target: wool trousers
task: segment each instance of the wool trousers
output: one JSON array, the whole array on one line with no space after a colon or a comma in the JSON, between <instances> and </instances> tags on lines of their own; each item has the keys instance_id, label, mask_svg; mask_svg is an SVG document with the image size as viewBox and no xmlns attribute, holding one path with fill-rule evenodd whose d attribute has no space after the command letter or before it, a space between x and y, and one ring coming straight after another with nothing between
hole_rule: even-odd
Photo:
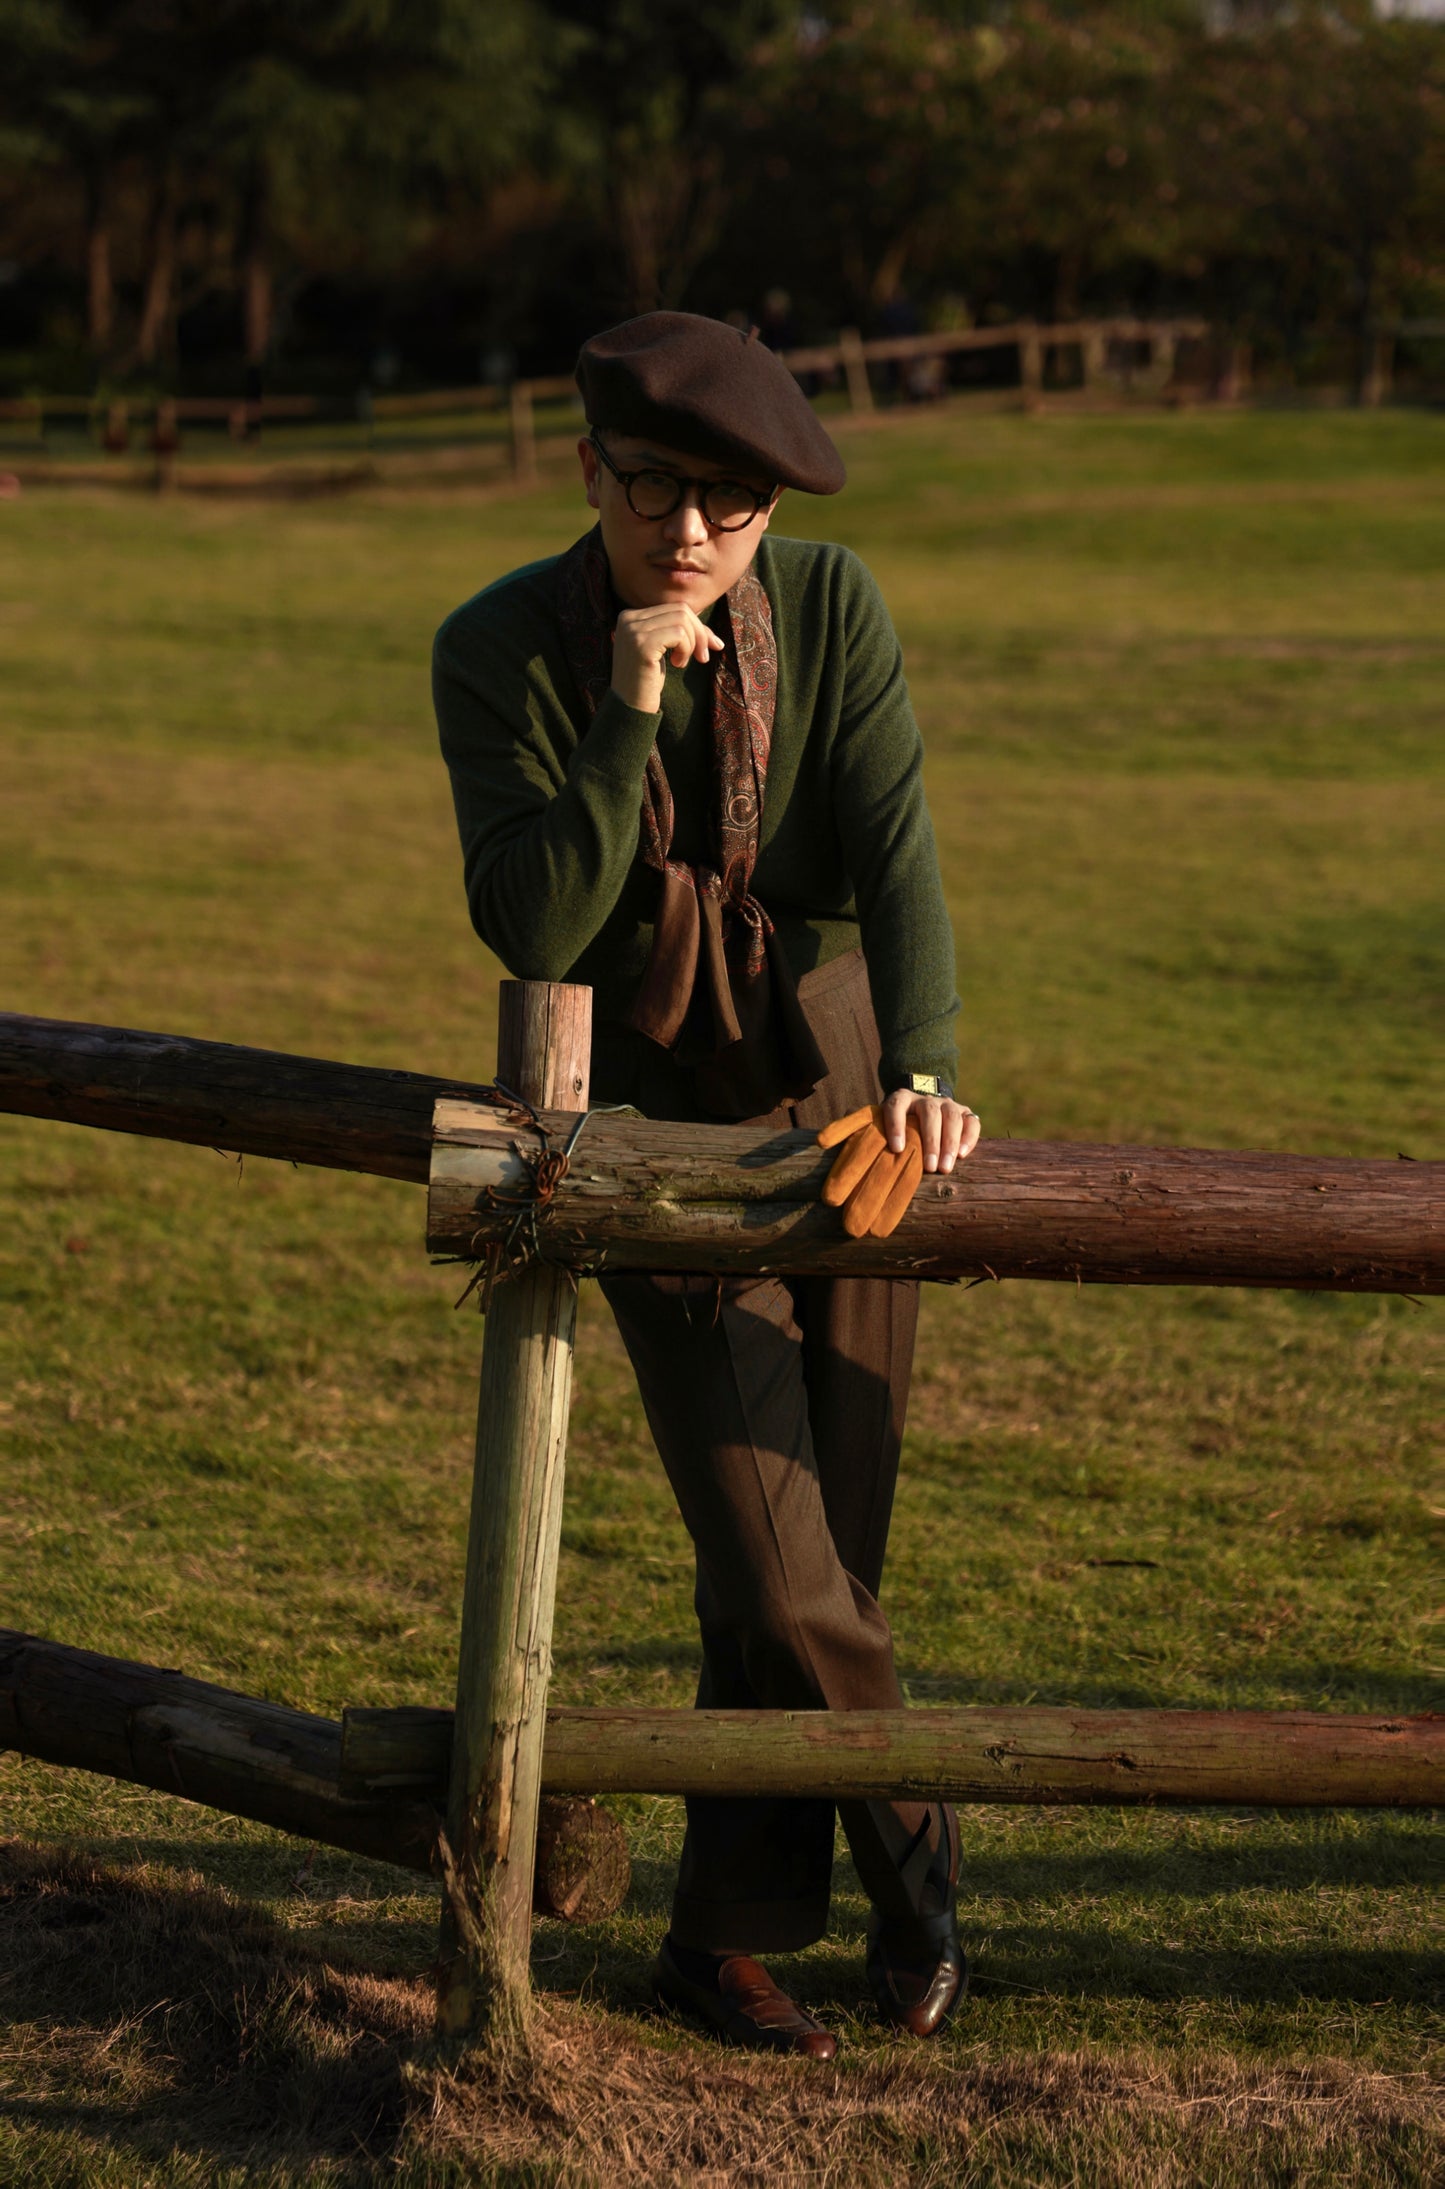
<instances>
[{"instance_id":1,"label":"wool trousers","mask_svg":"<svg viewBox=\"0 0 1445 2189\"><path fill-rule=\"evenodd\" d=\"M889 1628L877 1600L889 1527L918 1315L916 1283L868 1278L780 1279L619 1275L602 1280L634 1369L654 1439L694 1546L702 1661L698 1707L873 1709L902 1707ZM691 1798L670 1929L679 1943L711 1951L792 1951L821 1937L828 1919L835 1813L832 1801L740 1796ZM773 1112L763 1123L810 1127L879 1097L879 1045L862 953L854 952L802 977L798 993L829 1069L806 1102ZM874 1905L895 1926L912 1918L933 1829L929 1809L919 1803L851 1802L837 1807L859 1875ZM603 1027L593 1050L593 1099L635 1102L648 1115L699 1119L685 1074L643 1037Z\"/></svg>"}]
</instances>

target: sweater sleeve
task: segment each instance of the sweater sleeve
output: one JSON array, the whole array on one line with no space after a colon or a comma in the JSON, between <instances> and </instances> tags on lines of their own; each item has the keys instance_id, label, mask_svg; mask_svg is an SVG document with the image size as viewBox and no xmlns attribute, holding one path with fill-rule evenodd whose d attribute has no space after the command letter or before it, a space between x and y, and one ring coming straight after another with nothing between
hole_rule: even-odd
<instances>
[{"instance_id":1,"label":"sweater sleeve","mask_svg":"<svg viewBox=\"0 0 1445 2189\"><path fill-rule=\"evenodd\" d=\"M442 750L449 770L462 848L469 909L475 930L515 977L550 981L564 978L614 909L636 854L645 767L661 717L634 710L609 691L581 742L543 727L543 687L555 703L546 672L496 657L456 636L453 619L439 632L433 655L433 690Z\"/></svg>"},{"instance_id":2,"label":"sweater sleeve","mask_svg":"<svg viewBox=\"0 0 1445 2189\"><path fill-rule=\"evenodd\" d=\"M833 750L834 813L847 868L854 885L863 946L882 1045L881 1073L885 1088L897 1086L913 1073L935 1073L952 1087L956 1082L958 1062L954 1025L960 1005L955 986L954 944L922 778L923 747L904 678L901 648L881 596L865 565L849 556L845 597L847 680Z\"/></svg>"}]
</instances>

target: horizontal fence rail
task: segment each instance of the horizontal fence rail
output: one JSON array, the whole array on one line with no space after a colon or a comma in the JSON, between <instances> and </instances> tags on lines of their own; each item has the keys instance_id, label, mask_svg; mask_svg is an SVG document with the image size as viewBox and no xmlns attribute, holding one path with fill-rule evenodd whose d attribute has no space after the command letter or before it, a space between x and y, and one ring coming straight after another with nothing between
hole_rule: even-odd
<instances>
[{"instance_id":1,"label":"horizontal fence rail","mask_svg":"<svg viewBox=\"0 0 1445 2189\"><path fill-rule=\"evenodd\" d=\"M542 1783L557 1793L742 1794L759 1797L821 1796L837 1800L912 1798L1036 1804L1158 1803L1284 1806L1433 1806L1445 1799L1445 1716L1390 1717L1316 1713L1072 1708L1033 1704L1015 1707L925 1707L897 1711L683 1710L616 1707L548 1710ZM451 1740L451 1712L349 1710L343 1718L341 1784L357 1793L379 1785L425 1794L444 1785Z\"/></svg>"},{"instance_id":2,"label":"horizontal fence rail","mask_svg":"<svg viewBox=\"0 0 1445 2189\"><path fill-rule=\"evenodd\" d=\"M808 1133L675 1125L598 1113L589 1118L566 1174L535 1222L542 1255L577 1269L761 1270L1122 1283L1192 1283L1445 1294L1445 1163L987 1140L951 1177L925 1179L898 1229L887 1240L850 1240L819 1196L829 1162ZM478 1105L476 1085L127 1029L0 1015L0 1110L414 1181L431 1177L427 1241L434 1253L472 1260L512 1233L538 1137ZM564 1143L576 1117L546 1112L555 1147Z\"/></svg>"},{"instance_id":3,"label":"horizontal fence rail","mask_svg":"<svg viewBox=\"0 0 1445 2189\"><path fill-rule=\"evenodd\" d=\"M442 1094L480 1095L476 1082L449 1082L407 1071L362 1067L168 1034L0 1013L0 1111L421 1183L428 1179L434 1104Z\"/></svg>"},{"instance_id":4,"label":"horizontal fence rail","mask_svg":"<svg viewBox=\"0 0 1445 2189\"><path fill-rule=\"evenodd\" d=\"M834 1154L818 1149L813 1133L746 1126L702 1128L602 1113L588 1119L571 1163L526 1235L544 1256L579 1270L763 1271L1128 1283L1194 1283L1370 1291L1445 1292L1445 1164L988 1140L950 1176L924 1177L896 1230L887 1239L851 1239L819 1196ZM428 1244L434 1253L473 1260L518 1235L517 1210L531 1179L529 1135L475 1103L445 1098L438 1102L428 1219ZM553 1146L564 1144L576 1118L562 1111L543 1118Z\"/></svg>"},{"instance_id":5,"label":"horizontal fence rail","mask_svg":"<svg viewBox=\"0 0 1445 2189\"><path fill-rule=\"evenodd\" d=\"M350 1796L340 1786L342 1726L336 1721L238 1693L182 1674L0 1629L0 1750L149 1787L324 1844L421 1873L431 1872L446 1784ZM615 1912L625 1898L630 1872L625 1836L614 1818L579 1801L553 1797L544 1803L538 1835L536 1907L540 1912L584 1921Z\"/></svg>"},{"instance_id":6,"label":"horizontal fence rail","mask_svg":"<svg viewBox=\"0 0 1445 2189\"><path fill-rule=\"evenodd\" d=\"M430 1869L437 1820L431 1804L413 1794L344 1798L339 1791L341 1726L333 1720L236 1693L180 1673L72 1647L16 1631L0 1629L0 1749L142 1785L337 1847L423 1872Z\"/></svg>"},{"instance_id":7,"label":"horizontal fence rail","mask_svg":"<svg viewBox=\"0 0 1445 2189\"><path fill-rule=\"evenodd\" d=\"M978 1803L1428 1807L1445 1802L1445 1716L1081 1709L1036 1705L871 1712L717 1711L554 1707L547 1711L541 1783L549 1796L610 1793L808 1795L840 1799L938 1797ZM0 1629L0 1749L140 1784L413 1870L428 1869L451 1755L453 1713L441 1710L347 1710L341 1724L168 1671Z\"/></svg>"}]
</instances>

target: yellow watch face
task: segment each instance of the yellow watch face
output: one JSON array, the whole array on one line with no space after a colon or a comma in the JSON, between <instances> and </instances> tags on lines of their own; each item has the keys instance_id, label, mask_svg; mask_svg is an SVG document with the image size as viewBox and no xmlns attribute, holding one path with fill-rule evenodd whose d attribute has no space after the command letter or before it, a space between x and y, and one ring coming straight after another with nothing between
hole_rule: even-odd
<instances>
[{"instance_id":1,"label":"yellow watch face","mask_svg":"<svg viewBox=\"0 0 1445 2189\"><path fill-rule=\"evenodd\" d=\"M926 1074L911 1074L908 1084L912 1092L936 1096L940 1093L940 1083L936 1075Z\"/></svg>"}]
</instances>

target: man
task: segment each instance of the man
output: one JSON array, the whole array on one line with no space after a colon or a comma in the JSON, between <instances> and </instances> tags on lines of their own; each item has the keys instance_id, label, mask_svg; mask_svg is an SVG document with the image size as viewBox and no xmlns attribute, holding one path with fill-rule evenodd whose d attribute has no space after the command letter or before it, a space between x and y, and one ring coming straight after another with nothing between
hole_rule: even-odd
<instances>
[{"instance_id":1,"label":"man","mask_svg":"<svg viewBox=\"0 0 1445 2189\"><path fill-rule=\"evenodd\" d=\"M577 371L590 429L578 448L596 528L564 555L514 571L454 612L436 640L435 702L456 804L473 924L515 976L589 983L594 991L593 1096L664 1118L815 1126L879 1100L889 1149L915 1134L927 1169L946 1171L977 1142L979 1121L953 1097L954 956L898 644L869 574L846 549L766 536L782 488L831 494L845 482L842 461L785 366L752 334L692 315L654 312L586 343ZM697 1279L624 1275L603 1282L633 1363L650 1425L696 1550L702 1707L900 1708L890 1634L877 1602L917 1320L915 1285L884 1280ZM834 1833L831 1802L691 1798L672 1919L653 1977L657 1996L737 2042L831 2058L834 2038L775 1985L754 1955L806 1946L826 1928ZM870 1901L868 1979L882 2015L900 2029L927 2037L944 2024L967 1982L955 1921L958 1827L946 1804L844 1803L841 1820Z\"/></svg>"}]
</instances>

